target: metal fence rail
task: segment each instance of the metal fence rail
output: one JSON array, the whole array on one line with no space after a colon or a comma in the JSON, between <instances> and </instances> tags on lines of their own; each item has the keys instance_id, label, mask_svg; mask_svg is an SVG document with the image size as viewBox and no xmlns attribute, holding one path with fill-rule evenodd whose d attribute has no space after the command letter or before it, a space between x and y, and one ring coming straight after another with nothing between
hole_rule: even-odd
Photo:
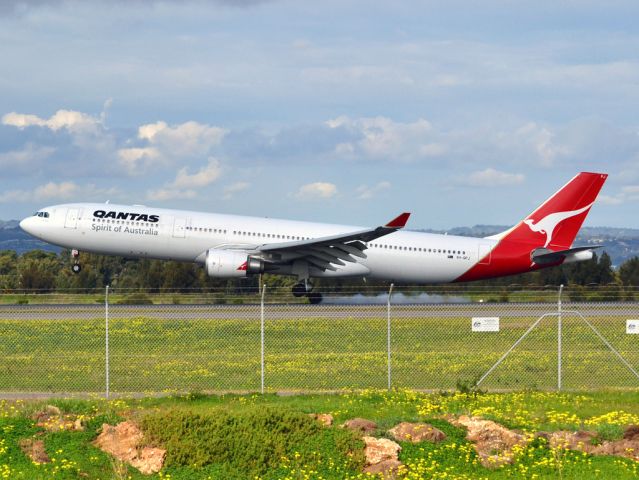
<instances>
[{"instance_id":1,"label":"metal fence rail","mask_svg":"<svg viewBox=\"0 0 639 480\"><path fill-rule=\"evenodd\" d=\"M189 392L302 391L306 392L377 388L448 389L476 384L489 390L544 389L588 390L610 388L637 388L639 384L639 308L634 292L615 293L608 302L603 288L585 291L598 301L570 300L571 296L556 289L522 290L428 291L405 288L385 291L368 291L363 295L346 292L329 293L320 305L297 302L277 289L264 288L259 292L226 295L211 291L175 294L105 291L76 295L0 295L0 395L25 394L82 394L117 395ZM497 331L473 331L482 321L493 322L498 317Z\"/></svg>"}]
</instances>

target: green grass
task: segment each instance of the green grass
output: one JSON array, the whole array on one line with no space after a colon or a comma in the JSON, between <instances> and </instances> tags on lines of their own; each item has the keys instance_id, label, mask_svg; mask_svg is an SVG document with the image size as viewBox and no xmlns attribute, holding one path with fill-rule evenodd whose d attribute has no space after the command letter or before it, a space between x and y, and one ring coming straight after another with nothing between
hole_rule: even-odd
<instances>
[{"instance_id":1,"label":"green grass","mask_svg":"<svg viewBox=\"0 0 639 480\"><path fill-rule=\"evenodd\" d=\"M590 394L549 393L532 391L503 394L427 394L410 391L369 391L338 395L279 396L271 394L209 396L196 394L174 397L106 401L101 399L0 402L0 478L21 479L149 479L131 467L122 466L91 444L103 422L113 424L126 416L143 426L148 442L167 448L167 464L161 473L149 478L194 479L330 479L361 478L361 441L339 427L324 428L307 417L307 413L333 413L336 426L353 417L363 417L378 422L377 436L386 436L386 431L401 421L428 421L445 432L448 439L439 444L401 442L400 460L407 466L403 478L502 479L506 478L621 479L637 478L638 464L631 460L615 457L599 457L551 448L541 439L533 440L518 453L513 464L490 470L481 466L472 445L465 438L465 432L440 418L445 414L467 414L482 415L526 432L587 429L599 432L601 441L618 438L625 425L639 421L639 392L601 392ZM30 417L48 403L56 405L66 413L82 414L89 420L85 432L42 432ZM44 440L47 452L55 462L35 466L18 448L20 439L35 437Z\"/></svg>"},{"instance_id":2,"label":"green grass","mask_svg":"<svg viewBox=\"0 0 639 480\"><path fill-rule=\"evenodd\" d=\"M148 318L112 319L110 323L110 388L112 392L257 391L260 387L260 329L258 307L247 307L246 318L213 319L209 318ZM290 317L291 309L272 309L267 312L265 338L265 382L268 391L330 391L385 387L387 382L386 322L384 305L355 311L357 316L341 318L322 317L316 318ZM460 382L471 382L485 373L546 309L538 306L527 307L530 317L501 317L501 330L497 333L470 333L470 319L443 310L435 317L419 316L421 307L400 307L413 314L415 318L398 318L392 322L392 370L394 387L428 390L453 389ZM36 320L0 319L0 392L102 392L105 388L105 327L103 318L46 320L47 312L42 312L43 318ZM589 390L601 388L634 388L639 382L580 319L566 315L563 322L563 388L571 390ZM484 382L481 387L494 390L553 389L557 386L557 331L555 317L544 320ZM635 369L639 369L639 349L635 335L625 334L625 316L588 318Z\"/></svg>"}]
</instances>

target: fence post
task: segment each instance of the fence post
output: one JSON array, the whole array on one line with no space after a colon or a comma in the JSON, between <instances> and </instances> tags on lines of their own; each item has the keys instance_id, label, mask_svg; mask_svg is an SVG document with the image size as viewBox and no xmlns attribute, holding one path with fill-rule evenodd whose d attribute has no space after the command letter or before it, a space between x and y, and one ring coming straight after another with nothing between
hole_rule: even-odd
<instances>
[{"instance_id":1,"label":"fence post","mask_svg":"<svg viewBox=\"0 0 639 480\"><path fill-rule=\"evenodd\" d=\"M391 359L391 300L394 284L391 282L388 294L387 307L387 387L390 392L391 389L392 380Z\"/></svg>"},{"instance_id":2,"label":"fence post","mask_svg":"<svg viewBox=\"0 0 639 480\"><path fill-rule=\"evenodd\" d=\"M110 394L109 383L110 383L109 378L109 285L107 285L105 295L105 395L108 400Z\"/></svg>"},{"instance_id":3,"label":"fence post","mask_svg":"<svg viewBox=\"0 0 639 480\"><path fill-rule=\"evenodd\" d=\"M261 343L261 362L260 360L261 368L261 393L264 394L265 382L265 324L264 305L266 286L267 285L263 284L261 293L260 314L260 321Z\"/></svg>"},{"instance_id":4,"label":"fence post","mask_svg":"<svg viewBox=\"0 0 639 480\"><path fill-rule=\"evenodd\" d=\"M557 375L557 390L561 392L562 386L562 293L564 286L562 283L559 288L558 299L558 343L557 364L558 368Z\"/></svg>"}]
</instances>

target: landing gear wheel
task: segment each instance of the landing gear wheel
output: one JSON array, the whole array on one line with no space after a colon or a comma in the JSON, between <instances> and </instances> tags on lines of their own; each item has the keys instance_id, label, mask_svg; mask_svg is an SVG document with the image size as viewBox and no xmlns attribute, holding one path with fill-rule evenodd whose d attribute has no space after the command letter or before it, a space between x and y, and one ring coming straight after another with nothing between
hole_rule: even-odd
<instances>
[{"instance_id":1,"label":"landing gear wheel","mask_svg":"<svg viewBox=\"0 0 639 480\"><path fill-rule=\"evenodd\" d=\"M308 296L309 302L311 304L319 304L322 300L322 294L319 292L309 292L307 296Z\"/></svg>"},{"instance_id":2,"label":"landing gear wheel","mask_svg":"<svg viewBox=\"0 0 639 480\"><path fill-rule=\"evenodd\" d=\"M82 269L80 264L78 263L72 265L72 269L73 273L77 274L80 273L81 269Z\"/></svg>"},{"instance_id":3,"label":"landing gear wheel","mask_svg":"<svg viewBox=\"0 0 639 480\"><path fill-rule=\"evenodd\" d=\"M308 292L305 284L303 283L297 283L299 284L295 284L292 288L292 294L296 297L301 297L307 295Z\"/></svg>"}]
</instances>

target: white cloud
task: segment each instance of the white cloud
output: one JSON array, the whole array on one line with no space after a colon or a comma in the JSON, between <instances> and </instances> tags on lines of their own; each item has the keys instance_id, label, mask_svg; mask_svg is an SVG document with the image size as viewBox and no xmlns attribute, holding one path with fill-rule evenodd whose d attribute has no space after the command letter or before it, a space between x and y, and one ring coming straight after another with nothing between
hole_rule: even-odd
<instances>
[{"instance_id":1,"label":"white cloud","mask_svg":"<svg viewBox=\"0 0 639 480\"><path fill-rule=\"evenodd\" d=\"M207 186L216 181L221 176L222 169L218 160L214 158L209 158L208 164L193 174L188 174L188 168L185 167L178 171L176 178L172 185L174 188L199 188Z\"/></svg>"},{"instance_id":2,"label":"white cloud","mask_svg":"<svg viewBox=\"0 0 639 480\"><path fill-rule=\"evenodd\" d=\"M138 131L138 137L156 146L163 152L168 155L177 156L190 156L206 154L212 147L218 145L226 134L227 130L217 127L211 126L193 121L183 123L171 127L164 122L158 122L154 124L141 125Z\"/></svg>"},{"instance_id":3,"label":"white cloud","mask_svg":"<svg viewBox=\"0 0 639 480\"><path fill-rule=\"evenodd\" d=\"M620 195L612 196L600 194L597 198L597 202L606 205L619 205L624 203L624 200Z\"/></svg>"},{"instance_id":4,"label":"white cloud","mask_svg":"<svg viewBox=\"0 0 639 480\"><path fill-rule=\"evenodd\" d=\"M6 114L1 118L4 125L13 126L20 129L24 129L31 126L46 127L53 131L57 131L61 129L66 129L72 132L94 131L102 124L100 119L81 112L61 109L48 119L44 119L32 114L21 114L13 112Z\"/></svg>"},{"instance_id":5,"label":"white cloud","mask_svg":"<svg viewBox=\"0 0 639 480\"><path fill-rule=\"evenodd\" d=\"M511 137L503 140L503 143L512 148L517 145L525 145L529 147L531 151L535 153L537 158L542 166L547 167L553 166L559 157L570 155L571 150L568 146L560 144L556 139L556 134L551 131L548 127L538 125L534 122L530 122L517 129Z\"/></svg>"},{"instance_id":6,"label":"white cloud","mask_svg":"<svg viewBox=\"0 0 639 480\"><path fill-rule=\"evenodd\" d=\"M26 167L42 161L46 159L55 152L55 148L51 147L33 145L33 143L27 143L22 149L5 152L0 153L0 165L4 168Z\"/></svg>"},{"instance_id":7,"label":"white cloud","mask_svg":"<svg viewBox=\"0 0 639 480\"><path fill-rule=\"evenodd\" d=\"M223 198L226 200L230 199L237 193L247 190L251 184L247 182L240 181L229 185L225 186L223 190Z\"/></svg>"},{"instance_id":8,"label":"white cloud","mask_svg":"<svg viewBox=\"0 0 639 480\"><path fill-rule=\"evenodd\" d=\"M148 168L161 162L161 157L159 151L154 147L145 147L141 148L127 148L118 150L117 154L118 156L120 165L131 175L135 175L147 170Z\"/></svg>"},{"instance_id":9,"label":"white cloud","mask_svg":"<svg viewBox=\"0 0 639 480\"><path fill-rule=\"evenodd\" d=\"M428 139L432 136L432 124L423 118L411 123L396 122L386 117L378 117L353 119L343 116L326 121L326 125L332 129L341 128L356 134L358 138L356 141L339 143L334 150L336 154L348 157L366 157L377 159L408 161L418 160L420 157L433 156L433 148ZM444 152L445 146L437 146L437 152Z\"/></svg>"},{"instance_id":10,"label":"white cloud","mask_svg":"<svg viewBox=\"0 0 639 480\"><path fill-rule=\"evenodd\" d=\"M475 187L487 187L508 186L517 185L523 183L525 179L524 174L515 174L503 172L490 168L484 170L471 173L466 179L462 180L462 184Z\"/></svg>"},{"instance_id":11,"label":"white cloud","mask_svg":"<svg viewBox=\"0 0 639 480\"><path fill-rule=\"evenodd\" d=\"M222 128L207 125L192 121L172 126L163 121L143 125L138 128L138 139L143 141L148 145L141 147L131 147L118 150L119 163L132 175L144 173L154 166L168 166L179 161L183 162L189 159L197 159L209 155L214 147L218 146L228 131ZM201 182L207 174L205 172L202 178Z\"/></svg>"},{"instance_id":12,"label":"white cloud","mask_svg":"<svg viewBox=\"0 0 639 480\"><path fill-rule=\"evenodd\" d=\"M369 199L373 197L382 192L391 188L390 182L386 181L382 181L371 187L367 185L362 185L358 187L356 191L358 199Z\"/></svg>"},{"instance_id":13,"label":"white cloud","mask_svg":"<svg viewBox=\"0 0 639 480\"><path fill-rule=\"evenodd\" d=\"M87 191L81 188L75 183L71 181L58 182L51 182L38 186L33 191L19 189L6 191L0 195L0 203L28 203L34 201L67 200L79 196ZM90 189L95 186L89 186Z\"/></svg>"},{"instance_id":14,"label":"white cloud","mask_svg":"<svg viewBox=\"0 0 639 480\"><path fill-rule=\"evenodd\" d=\"M78 192L79 188L74 182L68 181L59 183L49 182L36 188L34 192L35 198L40 200L51 199L67 199L72 197Z\"/></svg>"},{"instance_id":15,"label":"white cloud","mask_svg":"<svg viewBox=\"0 0 639 480\"><path fill-rule=\"evenodd\" d=\"M197 191L190 189L182 190L171 188L161 188L154 190L149 190L146 195L147 199L157 201L162 201L176 199L191 199L197 197Z\"/></svg>"},{"instance_id":16,"label":"white cloud","mask_svg":"<svg viewBox=\"0 0 639 480\"><path fill-rule=\"evenodd\" d=\"M301 200L306 200L327 199L336 196L338 192L336 185L331 183L323 182L316 182L304 185L295 193L295 197Z\"/></svg>"},{"instance_id":17,"label":"white cloud","mask_svg":"<svg viewBox=\"0 0 639 480\"><path fill-rule=\"evenodd\" d=\"M621 188L620 192L614 195L599 195L597 200L603 204L608 205L619 205L624 204L630 202L635 202L639 201L639 185L629 185Z\"/></svg>"},{"instance_id":18,"label":"white cloud","mask_svg":"<svg viewBox=\"0 0 639 480\"><path fill-rule=\"evenodd\" d=\"M172 199L184 199L193 198L197 196L196 190L210 185L216 181L220 176L222 172L222 167L217 159L212 157L208 159L208 164L191 175L186 166L178 171L174 180L163 187L155 190L149 190L146 197L151 200L156 200L160 201Z\"/></svg>"}]
</instances>

